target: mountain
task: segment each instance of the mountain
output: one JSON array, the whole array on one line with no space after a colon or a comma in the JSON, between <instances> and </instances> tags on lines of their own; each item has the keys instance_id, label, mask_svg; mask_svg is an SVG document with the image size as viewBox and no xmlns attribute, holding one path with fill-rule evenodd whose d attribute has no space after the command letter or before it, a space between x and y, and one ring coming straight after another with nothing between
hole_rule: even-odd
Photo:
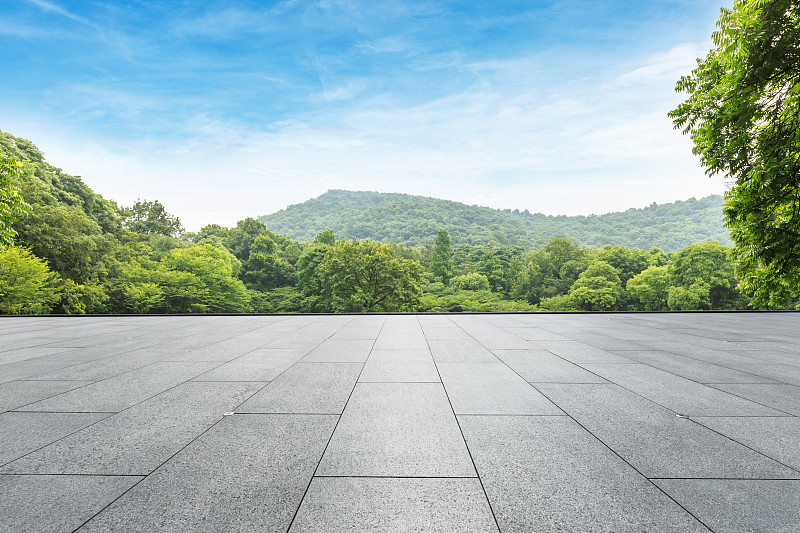
<instances>
[{"instance_id":1,"label":"mountain","mask_svg":"<svg viewBox=\"0 0 800 533\"><path fill-rule=\"evenodd\" d=\"M330 190L321 196L259 218L271 231L288 235L297 240L309 241L322 230L332 229L338 238L365 238L414 246L434 243L439 228L447 229L453 244L468 244L517 245L527 250L540 248L555 237L565 237L580 245L598 247L608 244L639 248L658 247L666 251L677 251L690 244L715 239L721 244L731 245L729 234L723 223L722 196L716 195L697 200L693 199L600 215L578 216L551 216L525 211L500 210L427 197L403 194L337 190Z\"/></svg>"}]
</instances>

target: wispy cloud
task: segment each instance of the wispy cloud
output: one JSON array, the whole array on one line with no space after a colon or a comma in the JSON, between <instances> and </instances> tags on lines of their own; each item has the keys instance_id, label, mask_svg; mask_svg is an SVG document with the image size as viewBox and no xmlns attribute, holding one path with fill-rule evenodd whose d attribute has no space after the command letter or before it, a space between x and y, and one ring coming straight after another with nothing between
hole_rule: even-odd
<instances>
[{"instance_id":1,"label":"wispy cloud","mask_svg":"<svg viewBox=\"0 0 800 533\"><path fill-rule=\"evenodd\" d=\"M44 11L50 13L55 13L62 16L79 23L94 27L94 26L91 22L84 18L76 15L69 11L53 3L42 0L24 0L40 8Z\"/></svg>"},{"instance_id":2,"label":"wispy cloud","mask_svg":"<svg viewBox=\"0 0 800 533\"><path fill-rule=\"evenodd\" d=\"M669 0L631 12L623 2L569 1L532 6L529 2L487 5L436 0L416 3L357 0L292 0L270 7L234 2L204 4L186 3L133 4L111 9L90 2L67 10L48 0L27 0L17 27L35 29L38 21L53 35L78 35L69 39L46 39L35 62L28 56L31 36L0 21L0 43L11 47L4 60L11 75L0 91L1 128L31 138L45 150L50 160L120 203L156 197L194 229L208 222L231 224L244 217L268 213L335 188L406 192L493 206L556 213L603 212L721 191L721 182L705 179L686 138L674 131L665 113L681 100L673 91L675 79L692 68L708 32L670 37L678 22L654 17ZM700 2L716 13L714 0L680 3L682 29ZM75 31L75 22L94 27L94 31ZM46 70L33 67L49 60Z\"/></svg>"}]
</instances>

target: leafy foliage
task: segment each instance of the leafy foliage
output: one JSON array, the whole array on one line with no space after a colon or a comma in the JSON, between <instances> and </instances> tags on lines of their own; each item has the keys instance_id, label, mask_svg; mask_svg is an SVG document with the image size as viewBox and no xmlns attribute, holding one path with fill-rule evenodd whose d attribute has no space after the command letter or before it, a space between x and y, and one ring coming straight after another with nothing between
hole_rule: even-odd
<instances>
[{"instance_id":1,"label":"leafy foliage","mask_svg":"<svg viewBox=\"0 0 800 533\"><path fill-rule=\"evenodd\" d=\"M124 226L131 231L143 234L152 234L168 236L177 236L185 230L180 222L179 218L168 213L163 205L158 200L152 201L146 201L138 200L131 208L122 208L119 210Z\"/></svg>"},{"instance_id":2,"label":"leafy foliage","mask_svg":"<svg viewBox=\"0 0 800 533\"><path fill-rule=\"evenodd\" d=\"M446 230L442 229L438 232L431 262L429 268L435 279L436 279L447 285L451 279L455 276L456 272L455 266L451 258L451 249L449 236Z\"/></svg>"},{"instance_id":3,"label":"leafy foliage","mask_svg":"<svg viewBox=\"0 0 800 533\"><path fill-rule=\"evenodd\" d=\"M0 314L30 314L49 313L60 298L58 287L58 276L49 269L45 261L33 255L30 251L23 248L11 246L0 252Z\"/></svg>"},{"instance_id":4,"label":"leafy foliage","mask_svg":"<svg viewBox=\"0 0 800 533\"><path fill-rule=\"evenodd\" d=\"M452 246L463 245L519 246L524 250L541 248L555 237L563 237L583 246L601 247L608 244L647 249L655 246L667 251L676 251L692 243L715 239L723 244L731 242L722 220L721 196L712 196L699 200L690 200L601 215L579 216L549 216L514 210L499 210L420 196L331 190L319 197L258 218L271 230L302 241L309 241L318 233L328 228L343 238L369 239L412 246L422 246L434 243L441 228L447 232Z\"/></svg>"},{"instance_id":5,"label":"leafy foliage","mask_svg":"<svg viewBox=\"0 0 800 533\"><path fill-rule=\"evenodd\" d=\"M28 213L30 206L25 202L19 189L18 179L21 173L21 164L12 157L0 155L0 250L12 245L16 232L12 225L17 219Z\"/></svg>"},{"instance_id":6,"label":"leafy foliage","mask_svg":"<svg viewBox=\"0 0 800 533\"><path fill-rule=\"evenodd\" d=\"M753 303L760 307L781 307L800 296L800 4L795 0L735 0L732 9L723 9L712 38L715 46L690 74L677 81L676 90L688 93L690 97L669 114L676 127L691 135L694 145L693 153L699 155L708 175L722 173L736 181L725 197L724 215L735 245L734 250L745 290L753 292Z\"/></svg>"},{"instance_id":7,"label":"leafy foliage","mask_svg":"<svg viewBox=\"0 0 800 533\"><path fill-rule=\"evenodd\" d=\"M328 250L319 266L322 293L331 309L336 312L405 311L415 311L419 304L420 290L417 285L420 278L420 269L418 263L395 256L390 247L379 242L367 240L361 242L353 240L340 242Z\"/></svg>"},{"instance_id":8,"label":"leafy foliage","mask_svg":"<svg viewBox=\"0 0 800 533\"><path fill-rule=\"evenodd\" d=\"M251 217L230 228L212 224L177 237L166 210L157 200L141 206L140 226L122 222L114 204L93 193L77 178L68 176L46 163L32 144L3 134L0 139L22 156L19 182L23 197L33 207L30 215L13 223L22 247L10 247L0 259L0 312L68 313L343 312L435 311L440 312L625 310L746 308L748 300L739 289L734 272L735 260L727 247L713 242L693 244L674 253L616 245L588 248L560 236L527 253L522 245L489 240L476 244L451 244L448 230L440 226L430 230L437 240L418 246L367 239L338 241L332 229L325 229L306 243L272 231ZM494 225L491 235L502 236L502 226ZM150 218L148 207L157 207Z\"/></svg>"}]
</instances>

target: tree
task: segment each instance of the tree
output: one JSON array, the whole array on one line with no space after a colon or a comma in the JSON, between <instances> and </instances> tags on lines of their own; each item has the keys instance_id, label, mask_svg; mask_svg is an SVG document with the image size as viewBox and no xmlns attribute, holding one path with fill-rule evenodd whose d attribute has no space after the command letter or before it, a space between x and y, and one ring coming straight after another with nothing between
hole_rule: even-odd
<instances>
[{"instance_id":1,"label":"tree","mask_svg":"<svg viewBox=\"0 0 800 533\"><path fill-rule=\"evenodd\" d=\"M158 284L150 282L145 282L141 283L131 283L124 287L125 304L128 309L140 314L144 314L154 308L157 308L164 303L164 292Z\"/></svg>"},{"instance_id":2,"label":"tree","mask_svg":"<svg viewBox=\"0 0 800 533\"><path fill-rule=\"evenodd\" d=\"M477 268L477 273L484 275L488 280L492 291L504 294L505 278L502 265L499 259L490 252L484 253L479 262Z\"/></svg>"},{"instance_id":3,"label":"tree","mask_svg":"<svg viewBox=\"0 0 800 533\"><path fill-rule=\"evenodd\" d=\"M268 291L275 288L295 284L296 276L294 266L277 256L277 250L275 242L267 235L259 235L254 241L249 253L249 258L245 261L243 279L249 288L261 291Z\"/></svg>"},{"instance_id":4,"label":"tree","mask_svg":"<svg viewBox=\"0 0 800 533\"><path fill-rule=\"evenodd\" d=\"M648 311L661 311L667 307L670 288L670 281L669 268L666 266L651 266L628 280L626 287L627 292L632 296L639 299Z\"/></svg>"},{"instance_id":5,"label":"tree","mask_svg":"<svg viewBox=\"0 0 800 533\"><path fill-rule=\"evenodd\" d=\"M55 206L45 205L37 205L30 215L16 223L20 243L29 248L38 257L45 259L50 267L56 271L63 277L82 283L92 279L99 263L103 262L100 253L105 243L100 226L86 215L79 207L60 205Z\"/></svg>"},{"instance_id":6,"label":"tree","mask_svg":"<svg viewBox=\"0 0 800 533\"><path fill-rule=\"evenodd\" d=\"M732 9L723 9L712 38L715 46L690 74L677 81L676 90L688 93L690 98L669 113L676 127L691 135L694 145L693 152L700 157L708 175L723 173L736 182L725 196L724 215L735 245L734 252L745 290L752 292L754 305L767 308L781 307L800 296L800 4L795 0L735 0Z\"/></svg>"},{"instance_id":7,"label":"tree","mask_svg":"<svg viewBox=\"0 0 800 533\"><path fill-rule=\"evenodd\" d=\"M695 309L707 308L712 310L720 308L724 300L737 300L736 288L737 282L734 271L734 265L729 258L730 249L719 244L714 240L688 246L676 254L670 266L672 288L681 287L687 290L691 290L691 298L683 291L678 291L681 295L681 301L687 302L693 300L702 303L701 307L695 307ZM688 304L682 304L681 309L686 309ZM705 291L704 295L698 296L701 291Z\"/></svg>"},{"instance_id":8,"label":"tree","mask_svg":"<svg viewBox=\"0 0 800 533\"><path fill-rule=\"evenodd\" d=\"M0 253L0 314L40 314L49 313L60 298L58 287L58 276L50 270L45 261L37 257L25 248L10 246Z\"/></svg>"},{"instance_id":9,"label":"tree","mask_svg":"<svg viewBox=\"0 0 800 533\"><path fill-rule=\"evenodd\" d=\"M17 182L20 175L21 164L13 158L0 154L0 251L14 244L14 239L16 232L12 225L17 219L28 213L30 206L24 201Z\"/></svg>"},{"instance_id":10,"label":"tree","mask_svg":"<svg viewBox=\"0 0 800 533\"><path fill-rule=\"evenodd\" d=\"M179 218L166 212L165 207L157 200L151 202L147 201L137 200L132 207L120 209L120 216L122 217L124 226L131 231L144 234L154 234L174 237L184 231Z\"/></svg>"},{"instance_id":11,"label":"tree","mask_svg":"<svg viewBox=\"0 0 800 533\"><path fill-rule=\"evenodd\" d=\"M603 261L596 260L591 262L587 269L579 275L569 292L569 296L579 308L589 311L602 311L612 309L623 294L618 273L614 267Z\"/></svg>"},{"instance_id":12,"label":"tree","mask_svg":"<svg viewBox=\"0 0 800 533\"><path fill-rule=\"evenodd\" d=\"M451 286L457 290L466 290L473 291L490 290L490 285L489 281L485 275L474 272L454 277L451 281Z\"/></svg>"},{"instance_id":13,"label":"tree","mask_svg":"<svg viewBox=\"0 0 800 533\"><path fill-rule=\"evenodd\" d=\"M162 260L161 285L169 309L174 312L241 312L246 310L249 303L249 297L246 288L242 282L232 276L232 268L226 252L207 244L188 248L177 248L170 251Z\"/></svg>"},{"instance_id":14,"label":"tree","mask_svg":"<svg viewBox=\"0 0 800 533\"><path fill-rule=\"evenodd\" d=\"M455 266L451 258L451 251L449 235L446 230L440 229L437 235L432 259L430 265L430 270L436 280L438 280L447 285L456 274Z\"/></svg>"},{"instance_id":15,"label":"tree","mask_svg":"<svg viewBox=\"0 0 800 533\"><path fill-rule=\"evenodd\" d=\"M339 242L328 250L318 268L322 289L322 295L331 310L338 312L370 312L415 311L419 305L421 292L418 286L420 278L420 268L418 263L399 257L395 257L390 247L378 242L369 240L361 241L352 240Z\"/></svg>"},{"instance_id":16,"label":"tree","mask_svg":"<svg viewBox=\"0 0 800 533\"><path fill-rule=\"evenodd\" d=\"M249 257L250 250L256 238L261 235L267 235L268 231L265 225L254 219L250 217L237 222L237 226L228 230L223 240L224 245L242 262L246 261Z\"/></svg>"},{"instance_id":17,"label":"tree","mask_svg":"<svg viewBox=\"0 0 800 533\"><path fill-rule=\"evenodd\" d=\"M331 246L335 244L336 241L334 232L330 229L326 229L314 237L313 243L318 244L323 244Z\"/></svg>"}]
</instances>

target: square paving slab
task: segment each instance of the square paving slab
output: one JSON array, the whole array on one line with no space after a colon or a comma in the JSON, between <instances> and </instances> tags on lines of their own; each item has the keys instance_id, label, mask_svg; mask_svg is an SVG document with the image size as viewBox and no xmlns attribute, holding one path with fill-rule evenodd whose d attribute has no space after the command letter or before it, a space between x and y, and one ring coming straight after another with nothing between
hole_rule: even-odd
<instances>
[{"instance_id":1,"label":"square paving slab","mask_svg":"<svg viewBox=\"0 0 800 533\"><path fill-rule=\"evenodd\" d=\"M354 532L358 531L417 532L800 532L800 313L763 313L684 313L192 316L0 317L0 531L4 532Z\"/></svg>"}]
</instances>

